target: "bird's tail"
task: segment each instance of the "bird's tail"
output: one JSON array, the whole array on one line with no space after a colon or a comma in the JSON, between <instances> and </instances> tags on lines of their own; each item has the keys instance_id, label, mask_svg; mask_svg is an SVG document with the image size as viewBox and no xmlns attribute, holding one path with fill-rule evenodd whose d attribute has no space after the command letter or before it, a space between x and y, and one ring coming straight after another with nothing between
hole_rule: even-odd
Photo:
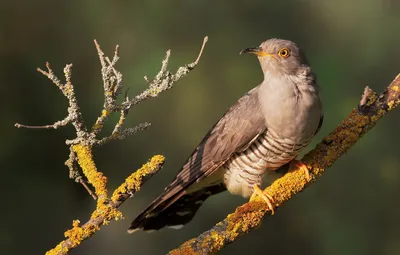
<instances>
[{"instance_id":1,"label":"bird's tail","mask_svg":"<svg viewBox=\"0 0 400 255\"><path fill-rule=\"evenodd\" d=\"M178 229L182 227L192 219L202 204L208 197L226 190L224 184L220 184L205 188L189 194L184 194L177 198L171 198L163 202L159 203L159 199L154 200L152 204L146 209L132 222L131 226L128 230L128 233L133 233L139 229L147 231L152 230L158 230L164 227L168 227Z\"/></svg>"}]
</instances>

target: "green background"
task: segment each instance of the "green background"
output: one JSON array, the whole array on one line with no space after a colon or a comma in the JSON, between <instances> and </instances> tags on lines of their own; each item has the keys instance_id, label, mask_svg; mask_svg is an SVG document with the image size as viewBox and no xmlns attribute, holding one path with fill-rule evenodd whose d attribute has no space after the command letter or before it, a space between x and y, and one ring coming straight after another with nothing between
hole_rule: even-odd
<instances>
[{"instance_id":1,"label":"green background","mask_svg":"<svg viewBox=\"0 0 400 255\"><path fill-rule=\"evenodd\" d=\"M15 122L27 124L50 124L66 116L67 101L52 83L34 70L49 61L59 78L66 63L73 63L73 83L87 124L91 126L102 109L102 86L99 63L93 42L96 38L105 52L111 55L116 43L121 47L118 69L124 74L124 82L131 96L145 89L144 75L153 76L157 73L166 50L172 49L170 70L195 60L204 35L209 35L209 42L198 67L167 92L134 108L128 117L127 126L146 121L153 122L150 129L122 141L113 142L94 151L97 167L109 177L109 189L113 189L154 154L163 154L168 159L163 170L146 184L142 191L126 202L121 209L127 219L110 224L70 254L162 254L208 229L246 200L226 193L210 198L201 208L192 222L179 231L168 229L150 234L144 233L126 234L130 221L162 191L208 130L232 103L262 80L262 74L255 57L237 55L241 49L257 45L271 37L289 38L303 47L317 75L325 110L325 123L307 151L332 130L358 104L365 85L381 92L400 71L400 1L393 0L237 1L98 1L0 1L0 24L1 144L0 148L2 204L1 208L0 251L4 254L42 254L63 239L63 232L69 228L73 219L87 220L96 204L81 186L68 179L68 169L63 165L69 152L64 140L75 137L72 126L55 130L29 130L13 128ZM268 217L260 228L225 248L220 254L400 254L400 169L399 146L400 111L395 111L381 122L349 151L315 184L280 208L273 217ZM103 136L112 131L116 116L108 123Z\"/></svg>"}]
</instances>

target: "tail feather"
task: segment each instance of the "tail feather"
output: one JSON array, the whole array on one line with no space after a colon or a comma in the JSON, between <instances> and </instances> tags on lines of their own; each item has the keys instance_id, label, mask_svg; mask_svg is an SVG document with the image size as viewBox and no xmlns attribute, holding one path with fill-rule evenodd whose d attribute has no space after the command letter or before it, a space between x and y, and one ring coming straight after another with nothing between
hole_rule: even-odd
<instances>
[{"instance_id":1,"label":"tail feather","mask_svg":"<svg viewBox=\"0 0 400 255\"><path fill-rule=\"evenodd\" d=\"M134 220L128 230L128 233L132 233L139 229L147 231L152 230L158 230L164 227L170 227L176 229L183 227L187 223L191 221L202 204L208 197L226 190L225 186L223 184L219 184L205 188L189 194L184 194L179 197L173 197L161 203L158 203L158 198Z\"/></svg>"}]
</instances>

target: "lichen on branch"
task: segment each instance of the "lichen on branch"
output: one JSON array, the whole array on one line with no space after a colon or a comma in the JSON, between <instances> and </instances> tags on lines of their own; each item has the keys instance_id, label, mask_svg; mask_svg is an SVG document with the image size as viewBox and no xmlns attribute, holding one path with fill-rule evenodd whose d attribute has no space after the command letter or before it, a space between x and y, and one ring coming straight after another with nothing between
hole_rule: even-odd
<instances>
[{"instance_id":1,"label":"lichen on branch","mask_svg":"<svg viewBox=\"0 0 400 255\"><path fill-rule=\"evenodd\" d=\"M152 159L126 179L126 181L117 188L111 198L104 203L99 203L100 199L99 199L95 210L88 221L84 224L80 226L80 220L74 220L71 229L67 230L64 234L67 239L61 242L54 248L47 252L46 255L61 254L65 254L70 250L77 247L81 242L90 237L97 231L100 230L101 225L106 225L113 219L117 220L122 218L122 213L117 210L126 200L134 195L147 180L158 172L163 166L165 159L162 155L154 155Z\"/></svg>"},{"instance_id":2,"label":"lichen on branch","mask_svg":"<svg viewBox=\"0 0 400 255\"><path fill-rule=\"evenodd\" d=\"M122 74L115 67L119 59L119 46L117 45L111 60L104 54L96 40L94 40L100 62L104 93L104 99L103 108L100 115L90 129L85 124L74 90L72 82L72 64L66 65L64 69L65 83L55 75L49 63L45 63L48 70L36 69L54 83L68 100L67 117L50 125L38 126L31 126L15 123L16 128L55 129L71 124L75 127L76 137L65 141L70 148L69 159L64 163L69 169L69 177L82 184L89 193L96 201L96 207L86 224L80 225L80 220L74 220L71 228L64 233L66 240L62 241L54 248L47 252L47 254L65 254L70 250L78 246L81 242L90 237L103 225L107 225L110 221L121 219L123 214L117 209L123 202L137 192L144 183L161 169L166 159L161 155L157 155L128 177L124 183L114 191L112 196L108 197L107 177L98 170L93 159L93 146L101 146L113 140L120 140L145 129L151 125L146 122L133 127L124 127L125 120L131 108L145 100L156 97L161 93L171 88L175 82L181 79L197 66L208 38L205 36L199 55L195 61L179 68L174 74L167 70L170 53L169 49L162 63L161 69L151 81L145 76L145 80L148 84L148 88L138 95L132 98L125 94L122 103L118 104L117 100L123 90ZM109 117L112 113L120 113L119 119L110 135L102 138L98 137Z\"/></svg>"}]
</instances>

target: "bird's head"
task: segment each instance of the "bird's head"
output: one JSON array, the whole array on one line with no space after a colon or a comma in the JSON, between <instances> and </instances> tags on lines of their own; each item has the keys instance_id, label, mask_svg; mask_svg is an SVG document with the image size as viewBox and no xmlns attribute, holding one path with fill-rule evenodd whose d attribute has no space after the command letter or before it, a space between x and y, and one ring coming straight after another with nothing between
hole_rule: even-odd
<instances>
[{"instance_id":1,"label":"bird's head","mask_svg":"<svg viewBox=\"0 0 400 255\"><path fill-rule=\"evenodd\" d=\"M295 75L299 73L303 69L308 67L309 65L304 53L294 42L288 40L278 39L273 38L263 42L259 47L254 47L245 49L240 52L240 54L248 53L257 55L262 69L265 74L278 74Z\"/></svg>"}]
</instances>

